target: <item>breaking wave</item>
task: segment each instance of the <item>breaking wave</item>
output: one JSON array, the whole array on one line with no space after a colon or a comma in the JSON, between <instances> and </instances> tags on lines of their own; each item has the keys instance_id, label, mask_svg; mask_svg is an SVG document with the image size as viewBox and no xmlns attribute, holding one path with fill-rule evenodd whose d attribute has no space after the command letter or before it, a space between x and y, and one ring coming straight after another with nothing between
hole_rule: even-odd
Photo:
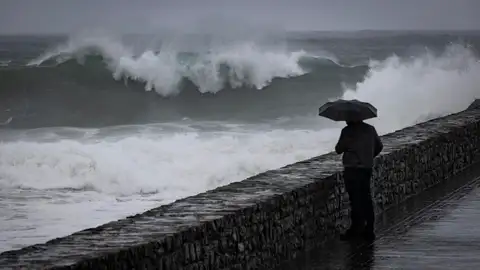
<instances>
[{"instance_id":1,"label":"breaking wave","mask_svg":"<svg viewBox=\"0 0 480 270\"><path fill-rule=\"evenodd\" d=\"M172 48L163 48L157 51L153 50L147 50L139 54L135 54L125 46L108 38L84 38L79 40L74 39L30 62L29 66L39 66L43 64L63 63L73 58L80 63L84 62L86 56L97 55L101 57L116 80L125 79L143 82L147 91L154 90L165 97L179 92L179 86L185 78L195 84L200 92L204 93L208 92L215 93L227 86L234 88L243 87L253 87L259 89L266 87L275 78L286 78L299 76L308 72L298 64L300 59L309 56L303 51L290 52L265 50L252 43L243 43L200 53L180 52Z\"/></svg>"},{"instance_id":2,"label":"breaking wave","mask_svg":"<svg viewBox=\"0 0 480 270\"><path fill-rule=\"evenodd\" d=\"M161 128L134 127L124 137L116 137L101 129L78 129L78 137L55 137L55 132L62 133L59 129L24 131L31 135L28 141L16 132L13 140L0 144L0 195L6 199L3 204L17 208L8 208L2 225L7 236L5 243L23 244L29 241L39 242L80 229L96 225L242 179L260 172L331 151L339 135L340 125L327 129L317 123L318 127L304 128L293 126L288 129L268 126L267 131L254 124L224 131L215 132L196 129L187 129L177 132L166 132ZM105 40L102 44L98 39L90 42L69 43L31 62L32 69L58 69L68 65L76 69L83 56L87 56L83 68L94 68L96 59L104 62L116 79L138 80L145 83L147 88L166 96L178 93L181 80L187 79L194 83L201 92L217 92L225 82L235 87L248 84L261 89L276 77L301 76L313 70L365 68L342 66L334 63L336 59L318 61L304 52L268 52L250 44L198 55L190 55L170 50L150 51L135 55L120 44ZM383 134L435 117L464 110L475 98L480 98L480 61L473 49L459 45L451 45L441 54L430 52L411 58L404 58L393 55L381 61L371 61L361 80L335 93L336 97L355 98L370 102L378 108L379 117L370 121ZM270 96L259 101L262 108L256 116L265 114L264 105L271 100ZM218 98L212 102L233 104L239 100ZM89 133L103 133L107 135L87 140ZM314 99L305 92L297 95L299 99ZM272 90L269 94L290 100L291 96L283 96ZM55 138L45 143L37 138L51 136ZM244 110L253 110L249 99ZM100 55L93 59L93 65L89 64L91 55ZM313 100L319 105L325 100ZM31 224L35 224L35 233L31 229ZM16 196L26 190L26 195ZM19 213L26 216L18 218ZM312 112L317 108L309 107Z\"/></svg>"}]
</instances>

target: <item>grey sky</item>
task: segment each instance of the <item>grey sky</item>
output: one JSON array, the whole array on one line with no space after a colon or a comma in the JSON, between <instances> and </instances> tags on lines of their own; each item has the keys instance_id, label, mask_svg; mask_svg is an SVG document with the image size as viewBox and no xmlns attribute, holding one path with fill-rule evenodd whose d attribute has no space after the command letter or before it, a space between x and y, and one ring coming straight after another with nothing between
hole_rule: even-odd
<instances>
[{"instance_id":1,"label":"grey sky","mask_svg":"<svg viewBox=\"0 0 480 270\"><path fill-rule=\"evenodd\" d=\"M0 33L68 33L99 28L129 32L150 32L162 29L182 30L200 26L222 28L228 20L232 19L240 24L246 23L260 27L273 27L286 30L344 30L379 29L480 29L480 0L288 0L135 0L0 0Z\"/></svg>"}]
</instances>

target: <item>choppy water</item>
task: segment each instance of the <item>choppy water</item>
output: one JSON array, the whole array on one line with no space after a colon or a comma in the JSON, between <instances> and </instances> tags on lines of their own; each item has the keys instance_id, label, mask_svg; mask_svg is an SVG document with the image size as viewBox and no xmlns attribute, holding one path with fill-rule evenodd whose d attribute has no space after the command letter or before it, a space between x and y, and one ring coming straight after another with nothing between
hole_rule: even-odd
<instances>
[{"instance_id":1,"label":"choppy water","mask_svg":"<svg viewBox=\"0 0 480 270\"><path fill-rule=\"evenodd\" d=\"M371 121L382 134L434 117L462 110L475 98L480 96L480 65L477 51L480 41L479 33L366 33L338 34L305 33L265 39L241 39L218 42L217 37L192 37L174 40L131 37L118 38L106 36L48 37L0 37L0 228L0 251L40 242L135 213L247 177L260 172L330 151L333 147L342 125L317 118L317 110L322 103L333 98L356 98L371 102L379 109L379 118Z\"/></svg>"}]
</instances>

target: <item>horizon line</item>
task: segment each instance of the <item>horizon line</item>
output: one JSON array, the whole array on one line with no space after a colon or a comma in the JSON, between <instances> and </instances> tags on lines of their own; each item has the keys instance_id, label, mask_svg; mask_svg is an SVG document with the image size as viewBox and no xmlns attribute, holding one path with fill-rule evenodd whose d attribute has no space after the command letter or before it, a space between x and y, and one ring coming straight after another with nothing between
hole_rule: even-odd
<instances>
[{"instance_id":1,"label":"horizon line","mask_svg":"<svg viewBox=\"0 0 480 270\"><path fill-rule=\"evenodd\" d=\"M480 32L480 28L478 29L351 29L325 30L304 29L306 30L299 29L295 29L285 30L282 32L291 33L355 33L368 32L372 33L377 32L391 32L389 33L398 32ZM0 36L60 36L76 34L73 32L4 32L0 32ZM159 33L149 32L142 32L134 32L116 33L123 35L154 35ZM169 30L171 32L175 32L170 30Z\"/></svg>"}]
</instances>

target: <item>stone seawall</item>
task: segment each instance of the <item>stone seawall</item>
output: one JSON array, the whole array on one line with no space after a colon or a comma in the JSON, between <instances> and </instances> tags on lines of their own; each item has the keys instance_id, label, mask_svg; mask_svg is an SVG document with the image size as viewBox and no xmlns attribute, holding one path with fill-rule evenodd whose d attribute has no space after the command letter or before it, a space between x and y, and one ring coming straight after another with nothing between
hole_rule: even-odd
<instances>
[{"instance_id":1,"label":"stone seawall","mask_svg":"<svg viewBox=\"0 0 480 270\"><path fill-rule=\"evenodd\" d=\"M186 270L215 269L268 269L287 259L293 258L307 248L335 235L347 225L349 206L342 179L340 156L331 153L266 172L239 182L228 185L120 220L37 245L0 254L0 269L182 269ZM475 162L480 153L480 108L475 107L462 112L423 123L383 136L384 150L376 160L372 186L377 213L452 176Z\"/></svg>"}]
</instances>

